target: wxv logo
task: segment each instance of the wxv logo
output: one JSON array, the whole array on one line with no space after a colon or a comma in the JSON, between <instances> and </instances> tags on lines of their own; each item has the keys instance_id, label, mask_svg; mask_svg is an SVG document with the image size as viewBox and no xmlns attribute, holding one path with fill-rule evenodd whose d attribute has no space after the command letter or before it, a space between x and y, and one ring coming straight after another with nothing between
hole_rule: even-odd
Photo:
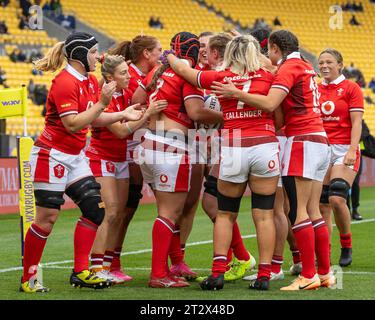
<instances>
[{"instance_id":1,"label":"wxv logo","mask_svg":"<svg viewBox=\"0 0 375 320\"><path fill-rule=\"evenodd\" d=\"M22 102L19 100L13 100L9 101L2 101L2 105L5 106L11 106L20 104Z\"/></svg>"}]
</instances>

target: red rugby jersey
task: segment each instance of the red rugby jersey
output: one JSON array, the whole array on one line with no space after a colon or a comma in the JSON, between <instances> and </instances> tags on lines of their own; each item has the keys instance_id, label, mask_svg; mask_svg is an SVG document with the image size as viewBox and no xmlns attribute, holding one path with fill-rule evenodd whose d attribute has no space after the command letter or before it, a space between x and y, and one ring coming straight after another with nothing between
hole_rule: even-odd
<instances>
[{"instance_id":1,"label":"red rugby jersey","mask_svg":"<svg viewBox=\"0 0 375 320\"><path fill-rule=\"evenodd\" d=\"M241 129L241 137L270 136L275 136L275 131L273 114L265 111L259 110L254 107L247 105L242 102L232 98L233 99L219 99L224 118L224 125L223 129L229 129L229 137L233 137L233 129ZM223 71L218 71L212 70L199 72L197 79L199 87L204 88L210 88L214 81L225 83L227 78L236 84L236 87L246 92L256 94L267 95L273 80L273 75L268 71L261 69L256 72L248 73L248 75L242 76L235 74L228 69Z\"/></svg>"},{"instance_id":2,"label":"red rugby jersey","mask_svg":"<svg viewBox=\"0 0 375 320\"><path fill-rule=\"evenodd\" d=\"M131 63L129 66L129 73L131 77L129 83L128 88L125 90L129 93L130 97L131 98L134 93L139 86L142 82L146 76L135 64Z\"/></svg>"},{"instance_id":3,"label":"red rugby jersey","mask_svg":"<svg viewBox=\"0 0 375 320\"><path fill-rule=\"evenodd\" d=\"M201 90L197 89L175 73L172 68L168 68L157 81L157 86L156 90L150 91L147 93L149 98L156 96L157 100L168 100L168 107L162 111L167 117L189 128L193 128L194 126L193 122L189 117L185 108L184 102L192 98L197 98L203 100L203 98ZM158 68L156 66L146 77L140 86L145 90L146 90L147 85L151 82L153 75Z\"/></svg>"},{"instance_id":4,"label":"red rugby jersey","mask_svg":"<svg viewBox=\"0 0 375 320\"><path fill-rule=\"evenodd\" d=\"M351 112L364 112L364 107L363 94L361 89L357 84L352 81L345 79L343 74L334 81L330 83L324 81L318 86L320 94L321 111L324 128L327 134L329 142L332 144L351 144L351 131L352 125L350 115Z\"/></svg>"},{"instance_id":5,"label":"red rugby jersey","mask_svg":"<svg viewBox=\"0 0 375 320\"><path fill-rule=\"evenodd\" d=\"M86 150L87 157L94 159L98 159L109 160L115 162L122 162L126 160L127 139L121 139L114 135L110 130L105 127L95 127L91 129L92 133L92 136L89 144ZM116 93L114 94L110 103L104 112L115 112L122 111L130 105L129 97L124 90L120 93Z\"/></svg>"},{"instance_id":6,"label":"red rugby jersey","mask_svg":"<svg viewBox=\"0 0 375 320\"><path fill-rule=\"evenodd\" d=\"M286 137L319 132L324 132L323 124L321 118L319 106L319 96L318 87L315 80L316 73L311 64L302 60L299 52L294 52L287 57L286 61L281 64L276 75L271 88L276 88L284 90L287 95L282 104L284 114L285 128Z\"/></svg>"},{"instance_id":7,"label":"red rugby jersey","mask_svg":"<svg viewBox=\"0 0 375 320\"><path fill-rule=\"evenodd\" d=\"M98 82L94 75L89 74L87 77L82 75L68 64L66 68L59 73L53 80L48 96L46 105L47 111L45 119L45 127L38 139L36 144L40 143L68 154L79 154L81 150L85 147L86 141L87 127L75 133L69 133L63 124L61 118L71 114L77 114L85 111L91 106L98 102L99 98L99 91Z\"/></svg>"}]
</instances>

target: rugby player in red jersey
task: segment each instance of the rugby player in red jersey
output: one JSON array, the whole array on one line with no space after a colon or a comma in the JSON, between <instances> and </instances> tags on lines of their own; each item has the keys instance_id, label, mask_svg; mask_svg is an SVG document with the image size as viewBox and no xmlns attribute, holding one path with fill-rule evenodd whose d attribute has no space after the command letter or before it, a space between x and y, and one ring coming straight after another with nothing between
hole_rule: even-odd
<instances>
[{"instance_id":1,"label":"rugby player in red jersey","mask_svg":"<svg viewBox=\"0 0 375 320\"><path fill-rule=\"evenodd\" d=\"M35 220L26 234L24 249L24 268L20 290L29 293L50 291L36 279L37 269L48 237L58 217L60 208L64 203L64 192L79 206L82 214L77 223L74 235L74 268L69 282L74 286L97 288L103 288L109 286L110 282L91 273L88 269L88 259L96 234L97 229L104 217L104 210L100 192L100 186L95 180L83 152L86 142L87 126L92 123L103 126L121 120L137 120L142 116L142 112L131 107L124 111L111 114L103 114L104 110L109 103L116 88L116 83L112 82L104 85L99 96L98 82L95 77L89 73L95 70L95 66L98 58L98 46L95 37L83 32L78 32L70 34L65 41L57 43L48 53L45 57L35 62L36 69L44 71L55 71L61 67L66 59L68 64L53 80L47 100L47 111L44 129L32 148L30 159L37 209Z\"/></svg>"},{"instance_id":2,"label":"rugby player in red jersey","mask_svg":"<svg viewBox=\"0 0 375 320\"><path fill-rule=\"evenodd\" d=\"M339 262L340 266L347 266L351 264L352 260L352 251L351 218L349 209L346 203L349 191L352 185L360 166L360 156L359 143L361 135L362 125L362 118L364 110L363 94L360 87L356 83L345 78L341 71L343 67L343 58L340 52L334 49L327 49L321 52L318 60L320 72L324 80L319 86L321 109L323 124L331 146L331 153L330 166L323 183L323 189L321 199L321 211L324 218L330 229L332 228L331 216L331 208L333 209L336 225L340 233L341 251Z\"/></svg>"},{"instance_id":3,"label":"rugby player in red jersey","mask_svg":"<svg viewBox=\"0 0 375 320\"><path fill-rule=\"evenodd\" d=\"M130 276L124 274L120 275L115 271L110 271L115 248L118 244L119 235L123 233L126 218L125 209L128 197L129 181L129 171L126 159L127 144L126 137L143 125L153 113L159 112L167 106L166 101L151 102L141 120L123 123L118 122L105 127L93 127L92 136L86 151L90 167L96 179L101 184L101 195L105 205L105 216L103 222L98 230L91 254L91 269L97 276L119 283L131 280ZM130 81L129 68L124 57L120 55L106 55L102 63L101 70L102 76L108 82L115 81L117 85L109 105L105 111L110 113L122 111L129 107L129 99L126 90Z\"/></svg>"}]
</instances>

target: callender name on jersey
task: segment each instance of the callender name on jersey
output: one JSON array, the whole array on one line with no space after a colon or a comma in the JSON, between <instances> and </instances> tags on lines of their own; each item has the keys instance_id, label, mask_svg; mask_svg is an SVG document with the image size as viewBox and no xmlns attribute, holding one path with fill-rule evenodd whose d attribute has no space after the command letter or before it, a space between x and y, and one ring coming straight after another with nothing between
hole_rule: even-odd
<instances>
[{"instance_id":1,"label":"callender name on jersey","mask_svg":"<svg viewBox=\"0 0 375 320\"><path fill-rule=\"evenodd\" d=\"M189 117L185 108L184 102L192 98L197 98L203 100L202 92L190 84L185 80L179 76L170 68L168 68L157 81L157 86L155 90L148 92L148 98L152 98L156 97L157 100L168 100L168 107L161 112L167 116L167 117L189 128L194 128L194 123ZM141 86L145 91L147 86L151 81L154 73L159 67L155 67L146 77Z\"/></svg>"},{"instance_id":2,"label":"callender name on jersey","mask_svg":"<svg viewBox=\"0 0 375 320\"><path fill-rule=\"evenodd\" d=\"M350 114L352 112L364 112L363 94L361 88L355 83L347 79L342 75L331 83L328 84L324 81L319 85L321 109L323 124L328 137L329 142L332 144L345 144L349 145L351 142L351 134L352 124Z\"/></svg>"},{"instance_id":3,"label":"callender name on jersey","mask_svg":"<svg viewBox=\"0 0 375 320\"><path fill-rule=\"evenodd\" d=\"M46 107L47 111L45 119L45 127L42 133L36 142L42 143L45 146L56 149L62 152L70 154L79 154L81 150L85 147L88 128L87 127L73 134L68 132L62 122L61 118L68 115L81 113L99 101L99 91L97 79L92 75L84 76L79 73L69 65L56 76L53 81L48 95Z\"/></svg>"},{"instance_id":4,"label":"callender name on jersey","mask_svg":"<svg viewBox=\"0 0 375 320\"><path fill-rule=\"evenodd\" d=\"M86 150L86 154L93 159L102 159L109 160L115 162L122 162L126 160L127 139L121 139L114 135L110 130L105 127L93 127L92 130L92 136L89 145ZM110 103L105 111L109 113L114 112L122 111L129 106L129 100L128 96L124 90L121 94L115 94L112 98Z\"/></svg>"},{"instance_id":5,"label":"callender name on jersey","mask_svg":"<svg viewBox=\"0 0 375 320\"><path fill-rule=\"evenodd\" d=\"M241 129L241 137L252 137L269 135L274 137L275 133L273 114L255 108L235 99L219 99L224 118L224 125L223 129L229 130L229 137L233 136L233 130L237 129ZM225 83L226 79L229 79L235 83L236 87L246 92L256 94L267 95L273 80L273 75L268 71L261 69L256 72L243 76L236 75L228 69L223 71L202 71L198 73L197 81L200 88L210 88L214 81Z\"/></svg>"},{"instance_id":6,"label":"callender name on jersey","mask_svg":"<svg viewBox=\"0 0 375 320\"><path fill-rule=\"evenodd\" d=\"M321 119L320 110L318 86L315 80L316 73L311 64L302 60L300 56L299 52L294 52L287 57L286 61L281 64L273 82L272 87L285 91L288 94L282 103L282 108L284 113L285 131L287 137L318 132L324 132L323 124Z\"/></svg>"}]
</instances>

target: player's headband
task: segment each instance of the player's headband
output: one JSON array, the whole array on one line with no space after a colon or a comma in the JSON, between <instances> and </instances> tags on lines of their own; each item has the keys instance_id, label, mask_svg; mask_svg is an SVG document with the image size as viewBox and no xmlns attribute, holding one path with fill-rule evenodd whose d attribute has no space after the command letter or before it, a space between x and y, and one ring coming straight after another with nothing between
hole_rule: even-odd
<instances>
[{"instance_id":1,"label":"player's headband","mask_svg":"<svg viewBox=\"0 0 375 320\"><path fill-rule=\"evenodd\" d=\"M90 71L88 60L88 51L98 43L94 36L87 33L81 32L75 32L68 36L64 44L64 54L68 59L77 61L81 63L85 68L86 72Z\"/></svg>"}]
</instances>

